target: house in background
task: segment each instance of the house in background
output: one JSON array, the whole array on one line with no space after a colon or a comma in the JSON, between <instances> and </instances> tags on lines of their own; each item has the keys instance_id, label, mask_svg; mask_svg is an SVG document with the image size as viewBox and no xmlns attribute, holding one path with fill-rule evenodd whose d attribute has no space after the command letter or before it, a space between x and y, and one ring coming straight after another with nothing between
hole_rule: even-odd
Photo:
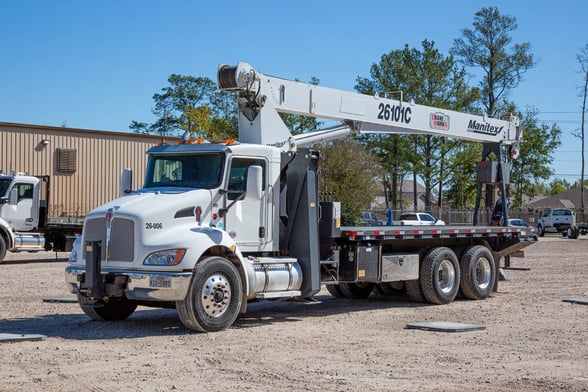
<instances>
[{"instance_id":1,"label":"house in background","mask_svg":"<svg viewBox=\"0 0 588 392\"><path fill-rule=\"evenodd\" d=\"M410 180L406 180L402 182L402 206L398 206L403 210L408 211L425 211L425 187L417 182L416 184L417 192L417 205L414 204L414 191L413 186L414 182ZM380 195L375 198L370 207L374 210L386 210L386 200L384 195ZM434 206L438 202L434 194L432 196Z\"/></svg>"},{"instance_id":2,"label":"house in background","mask_svg":"<svg viewBox=\"0 0 588 392\"><path fill-rule=\"evenodd\" d=\"M550 208L567 208L575 210L579 210L582 208L581 195L581 187L577 187L553 196L547 197L528 203L527 208L535 210L544 210ZM588 186L584 186L584 207L588 207Z\"/></svg>"}]
</instances>

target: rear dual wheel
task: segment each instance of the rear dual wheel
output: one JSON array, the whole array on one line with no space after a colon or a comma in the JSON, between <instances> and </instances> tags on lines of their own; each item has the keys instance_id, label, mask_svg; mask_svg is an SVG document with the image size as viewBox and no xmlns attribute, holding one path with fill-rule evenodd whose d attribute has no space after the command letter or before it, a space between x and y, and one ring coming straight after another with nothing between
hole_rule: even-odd
<instances>
[{"instance_id":1,"label":"rear dual wheel","mask_svg":"<svg viewBox=\"0 0 588 392\"><path fill-rule=\"evenodd\" d=\"M362 299L366 299L372 292L375 286L375 283L362 282L358 283L345 283L325 285L330 294L338 298Z\"/></svg>"},{"instance_id":2,"label":"rear dual wheel","mask_svg":"<svg viewBox=\"0 0 588 392\"><path fill-rule=\"evenodd\" d=\"M460 284L460 266L456 255L452 249L445 247L438 247L431 250L424 258L421 264L420 277L420 286L424 297L429 303L436 304L446 304L452 302L455 298L458 292Z\"/></svg>"},{"instance_id":3,"label":"rear dual wheel","mask_svg":"<svg viewBox=\"0 0 588 392\"><path fill-rule=\"evenodd\" d=\"M492 253L487 247L480 245L476 245L468 248L461 258L460 262L461 288L465 297L470 299L479 300L487 298L491 293L494 287L496 276L496 267Z\"/></svg>"}]
</instances>

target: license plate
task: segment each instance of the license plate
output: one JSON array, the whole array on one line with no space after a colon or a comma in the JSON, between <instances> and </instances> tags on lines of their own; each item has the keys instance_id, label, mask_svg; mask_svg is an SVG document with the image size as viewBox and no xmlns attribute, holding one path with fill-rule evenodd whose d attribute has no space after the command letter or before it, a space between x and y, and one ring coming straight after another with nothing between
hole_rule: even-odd
<instances>
[{"instance_id":1,"label":"license plate","mask_svg":"<svg viewBox=\"0 0 588 392\"><path fill-rule=\"evenodd\" d=\"M150 277L149 280L149 287L156 288L170 288L172 283L170 277L159 277L155 276L157 277Z\"/></svg>"}]
</instances>

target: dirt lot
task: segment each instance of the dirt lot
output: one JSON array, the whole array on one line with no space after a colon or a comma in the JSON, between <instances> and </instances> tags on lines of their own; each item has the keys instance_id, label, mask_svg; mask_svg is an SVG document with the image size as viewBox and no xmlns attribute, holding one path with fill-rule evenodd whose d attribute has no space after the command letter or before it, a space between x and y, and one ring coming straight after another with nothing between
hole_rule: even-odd
<instances>
[{"instance_id":1,"label":"dirt lot","mask_svg":"<svg viewBox=\"0 0 588 392\"><path fill-rule=\"evenodd\" d=\"M184 329L174 310L139 308L127 321L111 322L90 321L75 303L50 303L43 299L68 297L64 282L65 254L10 254L0 268L0 333L44 334L47 340L0 344L0 391L173 391L387 391L391 390L564 391L588 391L588 306L563 302L563 298L588 298L588 237L572 240L556 237L546 237L526 251L526 259L513 259L512 267L530 267L529 271L507 270L508 280L500 282L498 293L484 301L458 300L449 305L437 306L410 303L407 299L378 296L365 300L335 299L322 290L314 303L268 302L255 304L228 330L212 334L197 334ZM486 325L485 330L456 333L434 332L404 328L408 322L449 321Z\"/></svg>"}]
</instances>

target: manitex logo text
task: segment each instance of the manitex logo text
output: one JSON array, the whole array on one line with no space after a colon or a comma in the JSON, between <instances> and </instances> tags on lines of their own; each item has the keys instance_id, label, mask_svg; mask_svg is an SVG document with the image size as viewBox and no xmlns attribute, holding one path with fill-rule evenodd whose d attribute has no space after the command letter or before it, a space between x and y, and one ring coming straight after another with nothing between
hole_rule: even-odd
<instances>
[{"instance_id":1,"label":"manitex logo text","mask_svg":"<svg viewBox=\"0 0 588 392\"><path fill-rule=\"evenodd\" d=\"M492 135L496 135L501 132L504 126L499 126L501 127L491 125L491 124L486 122L482 123L478 122L475 120L470 120L468 126L467 131L470 132L486 134Z\"/></svg>"}]
</instances>

